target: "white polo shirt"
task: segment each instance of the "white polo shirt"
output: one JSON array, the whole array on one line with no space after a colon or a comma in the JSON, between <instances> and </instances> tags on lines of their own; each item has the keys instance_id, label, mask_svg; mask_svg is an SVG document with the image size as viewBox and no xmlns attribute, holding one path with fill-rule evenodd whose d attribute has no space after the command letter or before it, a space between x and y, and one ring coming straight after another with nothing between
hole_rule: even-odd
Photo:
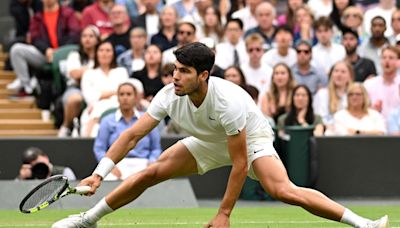
<instances>
[{"instance_id":1,"label":"white polo shirt","mask_svg":"<svg viewBox=\"0 0 400 228\"><path fill-rule=\"evenodd\" d=\"M152 101L148 109L148 113L155 119L160 121L168 115L176 123L191 135L203 141L219 143L227 141L227 136L239 134L238 133L246 127L247 139L251 139L267 135L266 140L271 140L273 133L271 128L268 122L247 92L240 87L230 82L220 78L214 77L210 77L208 84L208 89L207 94L202 104L198 108L194 105L187 95L183 96L176 96L173 83L166 85L163 89L159 91Z\"/></svg>"}]
</instances>

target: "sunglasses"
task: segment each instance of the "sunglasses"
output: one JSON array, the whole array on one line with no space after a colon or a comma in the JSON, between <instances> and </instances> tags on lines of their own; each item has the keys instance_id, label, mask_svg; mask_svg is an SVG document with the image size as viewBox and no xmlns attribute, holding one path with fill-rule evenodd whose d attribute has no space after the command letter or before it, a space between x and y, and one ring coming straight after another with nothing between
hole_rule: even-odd
<instances>
[{"instance_id":1,"label":"sunglasses","mask_svg":"<svg viewBox=\"0 0 400 228\"><path fill-rule=\"evenodd\" d=\"M252 53L254 51L259 52L263 50L262 48L250 48L246 50L250 53Z\"/></svg>"},{"instance_id":2,"label":"sunglasses","mask_svg":"<svg viewBox=\"0 0 400 228\"><path fill-rule=\"evenodd\" d=\"M179 32L178 30L178 34L183 35L191 36L193 33L194 32L188 31L184 31L180 30Z\"/></svg>"},{"instance_id":3,"label":"sunglasses","mask_svg":"<svg viewBox=\"0 0 400 228\"><path fill-rule=\"evenodd\" d=\"M301 53L308 54L312 51L308 50L303 50L299 49L295 51L299 54Z\"/></svg>"}]
</instances>

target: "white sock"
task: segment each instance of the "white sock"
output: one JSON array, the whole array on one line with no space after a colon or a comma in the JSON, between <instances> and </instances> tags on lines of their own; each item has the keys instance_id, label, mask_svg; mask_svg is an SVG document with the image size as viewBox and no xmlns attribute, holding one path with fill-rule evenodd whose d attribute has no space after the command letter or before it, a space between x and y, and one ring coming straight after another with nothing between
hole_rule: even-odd
<instances>
[{"instance_id":1,"label":"white sock","mask_svg":"<svg viewBox=\"0 0 400 228\"><path fill-rule=\"evenodd\" d=\"M105 198L103 198L92 208L87 211L85 215L85 216L89 221L93 223L97 222L100 218L114 211L112 208L111 209L107 203L106 204Z\"/></svg>"},{"instance_id":2,"label":"white sock","mask_svg":"<svg viewBox=\"0 0 400 228\"><path fill-rule=\"evenodd\" d=\"M340 222L356 227L362 227L366 226L367 222L371 221L358 215L353 212L347 208L345 208L345 210L341 219Z\"/></svg>"}]
</instances>

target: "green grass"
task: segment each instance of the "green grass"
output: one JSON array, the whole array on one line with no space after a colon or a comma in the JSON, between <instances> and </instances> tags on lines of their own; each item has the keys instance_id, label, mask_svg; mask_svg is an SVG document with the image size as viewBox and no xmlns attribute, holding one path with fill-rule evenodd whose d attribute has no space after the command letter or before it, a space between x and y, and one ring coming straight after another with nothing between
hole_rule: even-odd
<instances>
[{"instance_id":1,"label":"green grass","mask_svg":"<svg viewBox=\"0 0 400 228\"><path fill-rule=\"evenodd\" d=\"M159 228L176 227L180 228L193 227L200 227L213 217L217 209L215 208L191 208L189 209L122 209L103 218L99 224L100 227L147 227L155 227ZM266 227L292 228L311 227L348 227L348 226L316 217L311 215L300 208L288 206L267 206L265 207L245 207L235 208L234 212L231 217L231 227L243 227L247 228ZM0 210L0 227L49 227L53 222L78 211L74 210L52 210L48 209L32 214L23 214L17 211L4 210ZM385 214L389 215L391 227L400 227L400 206L349 206L353 211L369 218L377 218Z\"/></svg>"}]
</instances>

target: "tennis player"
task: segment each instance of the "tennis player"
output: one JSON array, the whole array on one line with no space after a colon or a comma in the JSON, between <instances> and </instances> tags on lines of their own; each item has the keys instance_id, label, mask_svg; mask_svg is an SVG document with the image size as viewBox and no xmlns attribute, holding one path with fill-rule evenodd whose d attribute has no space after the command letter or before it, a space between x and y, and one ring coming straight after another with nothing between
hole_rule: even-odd
<instances>
[{"instance_id":1,"label":"tennis player","mask_svg":"<svg viewBox=\"0 0 400 228\"><path fill-rule=\"evenodd\" d=\"M378 228L388 227L388 219L387 215L375 221L364 218L328 198L320 192L310 189L295 186L289 179L286 171L273 146L273 133L266 119L249 95L239 87L230 82L214 77L210 77L209 73L214 63L214 54L209 48L197 42L181 47L175 51L176 60L172 83L164 87L154 98L146 113L130 128L120 135L118 139L111 147L95 169L92 175L81 181L80 185L88 185L92 187L88 195L93 194L100 185L102 180L139 140L151 131L164 117L169 116L187 132L192 135L178 142L163 152L158 160L144 170L129 177L91 209L86 212L63 219L53 224L53 228L96 227L97 220L134 200L148 188L161 182L172 178L194 174L203 174L210 170L224 166L232 165L226 190L217 213L204 227L230 227L230 216L237 200L247 175L260 181L265 190L276 199L289 204L300 206L311 213L321 217L340 222L356 227L365 227Z\"/></svg>"}]
</instances>

